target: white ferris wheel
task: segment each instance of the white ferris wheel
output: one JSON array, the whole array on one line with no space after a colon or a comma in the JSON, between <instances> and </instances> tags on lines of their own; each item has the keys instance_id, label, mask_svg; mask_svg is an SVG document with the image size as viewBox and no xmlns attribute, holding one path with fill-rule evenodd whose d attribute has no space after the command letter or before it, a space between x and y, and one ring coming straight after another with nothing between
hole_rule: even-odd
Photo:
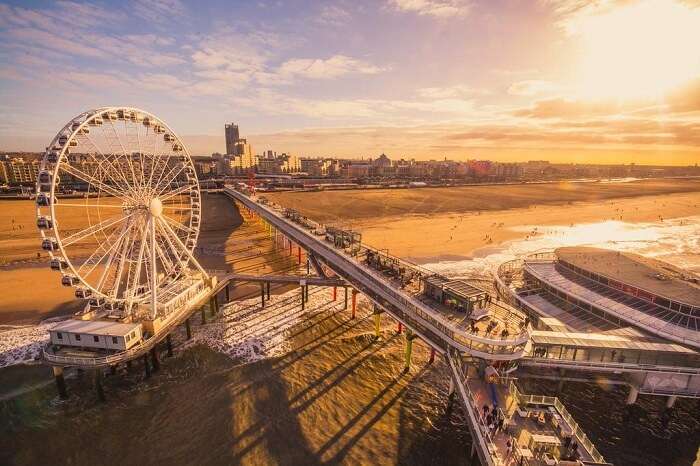
<instances>
[{"instance_id":1,"label":"white ferris wheel","mask_svg":"<svg viewBox=\"0 0 700 466\"><path fill-rule=\"evenodd\" d=\"M37 185L37 225L42 235L42 249L48 252L52 269L60 272L63 286L75 287L76 298L89 299L89 306L106 309L121 316L139 317L136 312L145 312L145 317L156 318L178 284L196 275L201 279L208 277L193 255L201 224L201 195L194 165L182 141L166 124L152 114L135 108L105 107L84 112L69 121L53 139L42 160Z\"/></svg>"}]
</instances>

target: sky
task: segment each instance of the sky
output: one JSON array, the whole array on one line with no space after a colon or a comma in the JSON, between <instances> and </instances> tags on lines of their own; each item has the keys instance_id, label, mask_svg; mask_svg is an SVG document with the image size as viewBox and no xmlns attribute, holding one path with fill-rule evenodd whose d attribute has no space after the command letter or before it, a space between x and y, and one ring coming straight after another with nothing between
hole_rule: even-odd
<instances>
[{"instance_id":1,"label":"sky","mask_svg":"<svg viewBox=\"0 0 700 466\"><path fill-rule=\"evenodd\" d=\"M694 164L700 162L700 0L337 0L319 1L285 0L11 1L0 0L0 151L41 151L68 120L85 110L105 106L133 106L156 114L178 133L194 156L224 151L223 124L235 121L258 153L267 149L307 156L374 157L381 152L395 158L518 161L545 159L560 163Z\"/></svg>"}]
</instances>

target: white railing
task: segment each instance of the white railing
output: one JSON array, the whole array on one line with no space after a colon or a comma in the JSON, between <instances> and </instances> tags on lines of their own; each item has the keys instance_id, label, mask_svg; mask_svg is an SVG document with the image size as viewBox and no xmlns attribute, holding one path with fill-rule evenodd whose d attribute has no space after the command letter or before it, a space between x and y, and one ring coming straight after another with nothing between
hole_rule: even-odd
<instances>
[{"instance_id":1,"label":"white railing","mask_svg":"<svg viewBox=\"0 0 700 466\"><path fill-rule=\"evenodd\" d=\"M225 188L226 193L263 215L277 228L284 231L291 239L324 257L328 264L340 269L337 273L348 281L360 283L370 291L414 317L418 317L419 323L443 338L451 341L454 346L455 342L461 351L468 352L480 357L499 360L519 359L524 353L526 344L530 338L530 331L529 327L513 338L489 338L465 332L448 320L416 299L390 285L384 276L362 264L353 257L340 253L297 225L289 222L278 213L268 207L257 203L243 194L230 188Z\"/></svg>"},{"instance_id":2,"label":"white railing","mask_svg":"<svg viewBox=\"0 0 700 466\"><path fill-rule=\"evenodd\" d=\"M554 406L566 423L571 427L573 434L578 441L584 448L595 462L605 464L606 462L602 456L565 407L557 397L538 395L527 395L520 392L514 382L510 381L509 390L511 394L519 404L525 405L529 404L538 405L545 405Z\"/></svg>"}]
</instances>

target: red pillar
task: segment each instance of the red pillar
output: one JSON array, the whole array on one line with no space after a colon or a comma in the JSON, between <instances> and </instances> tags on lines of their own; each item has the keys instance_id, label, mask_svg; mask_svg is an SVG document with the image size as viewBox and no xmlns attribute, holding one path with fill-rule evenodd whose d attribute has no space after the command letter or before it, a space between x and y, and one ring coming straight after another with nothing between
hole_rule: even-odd
<instances>
[{"instance_id":1,"label":"red pillar","mask_svg":"<svg viewBox=\"0 0 700 466\"><path fill-rule=\"evenodd\" d=\"M401 322L399 320L397 328L397 333L400 334L402 333L403 327Z\"/></svg>"},{"instance_id":2,"label":"red pillar","mask_svg":"<svg viewBox=\"0 0 700 466\"><path fill-rule=\"evenodd\" d=\"M353 289L352 294L352 318L354 319L356 315L356 299L357 291Z\"/></svg>"},{"instance_id":3,"label":"red pillar","mask_svg":"<svg viewBox=\"0 0 700 466\"><path fill-rule=\"evenodd\" d=\"M333 288L333 301L336 301L337 297L337 288L335 285Z\"/></svg>"},{"instance_id":4,"label":"red pillar","mask_svg":"<svg viewBox=\"0 0 700 466\"><path fill-rule=\"evenodd\" d=\"M427 362L430 364L434 363L435 355L436 352L434 348L431 348L431 352L429 361Z\"/></svg>"}]
</instances>

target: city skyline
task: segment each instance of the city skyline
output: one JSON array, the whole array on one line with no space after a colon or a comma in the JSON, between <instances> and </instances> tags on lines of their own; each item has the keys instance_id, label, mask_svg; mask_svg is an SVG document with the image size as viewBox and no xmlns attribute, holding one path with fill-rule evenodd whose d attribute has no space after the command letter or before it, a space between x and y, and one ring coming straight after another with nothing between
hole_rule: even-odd
<instances>
[{"instance_id":1,"label":"city skyline","mask_svg":"<svg viewBox=\"0 0 700 466\"><path fill-rule=\"evenodd\" d=\"M700 161L700 61L680 52L700 42L700 9L698 2L669 0L584 2L564 0L478 2L454 0L393 0L382 2L242 2L231 5L218 0L195 5L174 0L159 0L148 4L125 2L113 5L102 2L0 2L0 54L4 64L0 72L0 94L4 109L0 135L0 150L40 151L48 143L57 125L86 108L133 103L164 116L195 156L225 151L224 122L236 121L255 150L271 149L306 156L362 157L385 152L395 158L521 161L543 158L557 163L623 163L687 165ZM60 22L70 15L72 28L65 28Z\"/></svg>"}]
</instances>

